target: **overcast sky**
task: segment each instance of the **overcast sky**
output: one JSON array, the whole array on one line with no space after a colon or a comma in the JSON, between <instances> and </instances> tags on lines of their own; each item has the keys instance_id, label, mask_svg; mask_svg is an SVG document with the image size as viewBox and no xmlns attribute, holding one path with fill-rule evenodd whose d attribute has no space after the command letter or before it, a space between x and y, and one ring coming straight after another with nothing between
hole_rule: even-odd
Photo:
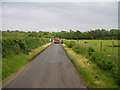
<instances>
[{"instance_id":1,"label":"overcast sky","mask_svg":"<svg viewBox=\"0 0 120 90\"><path fill-rule=\"evenodd\" d=\"M3 21L2 23L3 25L2 30L14 30L33 31L55 31L68 30L72 29L75 30L86 31L94 29L107 29L118 28L118 3L116 2L70 2L72 3L68 2L3 2L2 5L2 12L3 18L2 16Z\"/></svg>"}]
</instances>

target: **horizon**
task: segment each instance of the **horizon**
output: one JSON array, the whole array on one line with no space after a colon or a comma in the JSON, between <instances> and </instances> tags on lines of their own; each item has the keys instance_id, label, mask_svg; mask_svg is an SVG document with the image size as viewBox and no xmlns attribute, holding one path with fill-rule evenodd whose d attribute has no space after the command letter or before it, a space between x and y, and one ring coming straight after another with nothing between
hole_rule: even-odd
<instances>
[{"instance_id":1,"label":"horizon","mask_svg":"<svg viewBox=\"0 0 120 90\"><path fill-rule=\"evenodd\" d=\"M50 32L48 33L56 32L60 32L65 31L66 32L70 32L70 30L74 31L74 32L78 31L83 32L87 32L99 30L103 31L101 30L109 31L114 30L118 30L120 29L116 29L112 28L114 29L108 29L110 30L104 29L96 29L85 31L75 30L71 29L67 30L55 31L51 31L53 32L49 31L45 30L47 31L44 30L39 30L35 31L29 30L30 31L26 30L22 31L24 30L0 30L1 31L13 31L26 32Z\"/></svg>"}]
</instances>

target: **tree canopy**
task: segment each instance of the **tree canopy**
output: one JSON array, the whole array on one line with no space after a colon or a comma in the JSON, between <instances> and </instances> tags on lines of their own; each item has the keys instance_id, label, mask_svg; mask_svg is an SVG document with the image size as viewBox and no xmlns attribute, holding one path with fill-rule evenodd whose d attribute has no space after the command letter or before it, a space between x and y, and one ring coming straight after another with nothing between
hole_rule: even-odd
<instances>
[{"instance_id":1,"label":"tree canopy","mask_svg":"<svg viewBox=\"0 0 120 90\"><path fill-rule=\"evenodd\" d=\"M117 40L118 38L120 41L120 30L116 29L107 30L103 29L95 29L97 30L92 30L84 32L82 32L79 30L74 31L72 30L67 31L55 32L43 32L45 31L33 32L34 31L30 32L18 31L19 30L13 31L9 31L11 30L6 31L2 31L2 37L36 37L40 38L38 37L47 38L54 38L56 37L64 39L76 39L74 40L79 39L79 40L84 39L99 39L97 40L102 39L109 40L113 39Z\"/></svg>"}]
</instances>

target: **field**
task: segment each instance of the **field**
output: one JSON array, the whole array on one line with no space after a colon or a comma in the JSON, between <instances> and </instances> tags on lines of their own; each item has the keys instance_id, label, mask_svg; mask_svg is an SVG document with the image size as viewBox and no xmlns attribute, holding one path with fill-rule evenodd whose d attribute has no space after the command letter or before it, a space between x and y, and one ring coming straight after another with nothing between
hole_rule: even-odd
<instances>
[{"instance_id":1,"label":"field","mask_svg":"<svg viewBox=\"0 0 120 90\"><path fill-rule=\"evenodd\" d=\"M118 61L118 49L119 47L120 48L119 46L118 48L119 45L118 44L118 40L78 40L80 41L76 41L81 45L87 47L93 47L94 48L96 52L100 52L101 44L102 41L102 48L101 53L102 53L106 56L114 60L114 61ZM113 43L114 41L114 47L112 47ZM88 43L85 43L86 42Z\"/></svg>"}]
</instances>

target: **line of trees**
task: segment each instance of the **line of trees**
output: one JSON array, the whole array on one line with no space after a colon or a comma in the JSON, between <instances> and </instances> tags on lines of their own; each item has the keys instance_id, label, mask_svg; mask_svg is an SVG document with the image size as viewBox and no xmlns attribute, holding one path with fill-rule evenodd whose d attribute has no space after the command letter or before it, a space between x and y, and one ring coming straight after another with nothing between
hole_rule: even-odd
<instances>
[{"instance_id":1,"label":"line of trees","mask_svg":"<svg viewBox=\"0 0 120 90\"><path fill-rule=\"evenodd\" d=\"M38 32L33 32L35 31L30 32L18 31L19 30L13 31L8 30L6 31L2 31L2 37L34 37L38 38L36 37L45 38L50 38L54 36L55 35L50 34L52 33L40 31Z\"/></svg>"},{"instance_id":2,"label":"line of trees","mask_svg":"<svg viewBox=\"0 0 120 90\"><path fill-rule=\"evenodd\" d=\"M93 30L85 32L80 32L79 30L75 31L71 30L69 32L63 31L56 33L56 37L68 39L97 39L100 40L98 39L109 40L114 39L115 40L119 39L120 41L120 30L115 29L111 29L110 31L103 29L102 30L98 29L97 30Z\"/></svg>"},{"instance_id":3,"label":"line of trees","mask_svg":"<svg viewBox=\"0 0 120 90\"><path fill-rule=\"evenodd\" d=\"M85 32L81 32L80 30L73 31L73 30L68 31L54 32L45 32L41 31L37 32L31 32L15 31L8 31L10 30L6 31L2 31L2 36L5 37L33 37L48 38L53 38L58 37L64 39L76 39L76 40L80 39L78 40L83 39L99 39L97 40L101 39L106 40L112 40L110 39L116 40L120 40L120 30L116 29L107 30L103 29L99 30L101 29L98 29L89 31Z\"/></svg>"}]
</instances>

